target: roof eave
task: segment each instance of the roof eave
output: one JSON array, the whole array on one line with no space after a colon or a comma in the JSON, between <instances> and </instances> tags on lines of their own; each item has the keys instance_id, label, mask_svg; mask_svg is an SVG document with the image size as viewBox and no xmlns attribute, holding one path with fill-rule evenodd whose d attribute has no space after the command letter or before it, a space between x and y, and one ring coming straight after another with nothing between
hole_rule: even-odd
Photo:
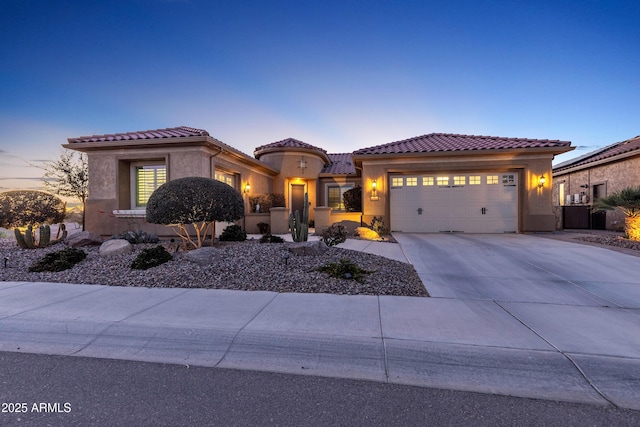
<instances>
[{"instance_id":1,"label":"roof eave","mask_svg":"<svg viewBox=\"0 0 640 427\"><path fill-rule=\"evenodd\" d=\"M564 167L559 170L553 170L553 175L561 175L587 169L609 163L612 163L624 160L631 157L640 156L640 150L635 150L602 159L582 164L581 165Z\"/></svg>"},{"instance_id":2,"label":"roof eave","mask_svg":"<svg viewBox=\"0 0 640 427\"><path fill-rule=\"evenodd\" d=\"M316 149L301 147L271 147L263 149L254 151L254 156L258 159L262 156L266 154L272 153L293 152L305 153L306 154L315 155L321 158L325 164L331 163L327 153Z\"/></svg>"}]
</instances>

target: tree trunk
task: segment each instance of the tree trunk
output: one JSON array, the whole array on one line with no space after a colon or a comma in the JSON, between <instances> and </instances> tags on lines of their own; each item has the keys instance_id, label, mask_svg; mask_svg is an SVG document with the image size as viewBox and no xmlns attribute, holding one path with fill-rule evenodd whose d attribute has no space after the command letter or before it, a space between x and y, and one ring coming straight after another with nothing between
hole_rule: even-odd
<instances>
[{"instance_id":1,"label":"tree trunk","mask_svg":"<svg viewBox=\"0 0 640 427\"><path fill-rule=\"evenodd\" d=\"M630 217L629 216L625 218L625 230L628 239L636 241L640 241L640 216Z\"/></svg>"}]
</instances>

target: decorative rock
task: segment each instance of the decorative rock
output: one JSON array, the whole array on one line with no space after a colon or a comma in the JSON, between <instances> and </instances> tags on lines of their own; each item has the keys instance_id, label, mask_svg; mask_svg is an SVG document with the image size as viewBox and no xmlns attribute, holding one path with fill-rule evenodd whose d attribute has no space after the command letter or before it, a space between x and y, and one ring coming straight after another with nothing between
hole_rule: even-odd
<instances>
[{"instance_id":1,"label":"decorative rock","mask_svg":"<svg viewBox=\"0 0 640 427\"><path fill-rule=\"evenodd\" d=\"M132 253L133 247L131 243L124 239L111 239L113 240L108 240L103 243L102 244L99 249L99 255L104 256L120 255L121 254Z\"/></svg>"},{"instance_id":2,"label":"decorative rock","mask_svg":"<svg viewBox=\"0 0 640 427\"><path fill-rule=\"evenodd\" d=\"M320 241L295 242L291 243L288 249L291 253L296 255L303 256L317 256L325 254L329 248L323 241L319 240Z\"/></svg>"},{"instance_id":3,"label":"decorative rock","mask_svg":"<svg viewBox=\"0 0 640 427\"><path fill-rule=\"evenodd\" d=\"M80 247L87 246L100 245L105 241L101 236L91 232L87 231L83 231L81 232L75 233L67 237L65 241L66 244L72 247Z\"/></svg>"},{"instance_id":4,"label":"decorative rock","mask_svg":"<svg viewBox=\"0 0 640 427\"><path fill-rule=\"evenodd\" d=\"M184 256L185 259L198 265L203 266L211 265L215 259L219 256L219 249L212 247L202 247L197 249L190 251Z\"/></svg>"}]
</instances>

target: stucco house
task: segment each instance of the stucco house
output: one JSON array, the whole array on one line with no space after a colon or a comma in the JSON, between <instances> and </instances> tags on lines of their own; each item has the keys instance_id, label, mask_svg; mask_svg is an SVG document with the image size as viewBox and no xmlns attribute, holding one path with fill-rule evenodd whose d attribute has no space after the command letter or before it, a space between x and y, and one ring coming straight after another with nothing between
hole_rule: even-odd
<instances>
[{"instance_id":1,"label":"stucco house","mask_svg":"<svg viewBox=\"0 0 640 427\"><path fill-rule=\"evenodd\" d=\"M605 197L626 187L640 185L640 135L630 139L612 144L600 149L556 165L553 169L553 203L556 216L556 228L561 229L599 229L620 230L624 229L624 217L621 213L612 211L606 212L592 212L593 203L600 197Z\"/></svg>"},{"instance_id":2,"label":"stucco house","mask_svg":"<svg viewBox=\"0 0 640 427\"><path fill-rule=\"evenodd\" d=\"M323 149L292 138L256 147L252 157L216 139L204 130L182 126L174 128L70 138L63 147L87 153L89 165L89 194L86 219L87 229L106 236L122 232L135 226L160 235L172 235L167 227L144 223L145 202L156 187L169 180L190 176L211 177L227 183L245 196L245 218L238 222L250 232L257 232L258 222L269 222L273 233L286 233L288 213L302 207L304 192L309 194L310 215L318 228L343 220L369 223L376 215L394 232L456 232L489 233L549 231L556 229L551 193L551 164L554 156L573 149L568 141L445 134L436 133L357 150L351 153L330 154ZM284 195L285 206L273 208L267 213L253 210L249 200L253 195L279 193ZM363 188L363 212L345 212L342 197L343 192L358 186Z\"/></svg>"}]
</instances>

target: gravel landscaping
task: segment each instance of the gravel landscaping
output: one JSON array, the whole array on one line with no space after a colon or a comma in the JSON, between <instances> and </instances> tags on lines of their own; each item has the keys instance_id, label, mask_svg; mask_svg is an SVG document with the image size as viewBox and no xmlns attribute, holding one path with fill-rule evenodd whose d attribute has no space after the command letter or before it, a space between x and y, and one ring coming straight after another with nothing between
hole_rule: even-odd
<instances>
[{"instance_id":1,"label":"gravel landscaping","mask_svg":"<svg viewBox=\"0 0 640 427\"><path fill-rule=\"evenodd\" d=\"M136 244L132 253L106 257L98 255L98 246L81 248L87 253L87 258L71 269L60 272L29 272L28 268L47 253L63 249L65 245L61 243L42 249L19 249L12 238L0 239L0 262L0 281L28 281L125 286L226 289L262 291L313 293L328 293L348 295L388 295L426 297L428 294L413 267L409 264L366 253L332 247L322 256L309 256L291 255L285 260L284 256L290 243L260 243L255 240L216 243L217 253L209 265L201 266L185 259L186 253L180 251L174 254L173 260L148 270L134 270L130 268L131 262L142 249L157 246L152 244ZM372 273L365 275L363 283L346 279L335 279L313 269L345 258ZM6 269L3 260L8 257Z\"/></svg>"}]
</instances>

